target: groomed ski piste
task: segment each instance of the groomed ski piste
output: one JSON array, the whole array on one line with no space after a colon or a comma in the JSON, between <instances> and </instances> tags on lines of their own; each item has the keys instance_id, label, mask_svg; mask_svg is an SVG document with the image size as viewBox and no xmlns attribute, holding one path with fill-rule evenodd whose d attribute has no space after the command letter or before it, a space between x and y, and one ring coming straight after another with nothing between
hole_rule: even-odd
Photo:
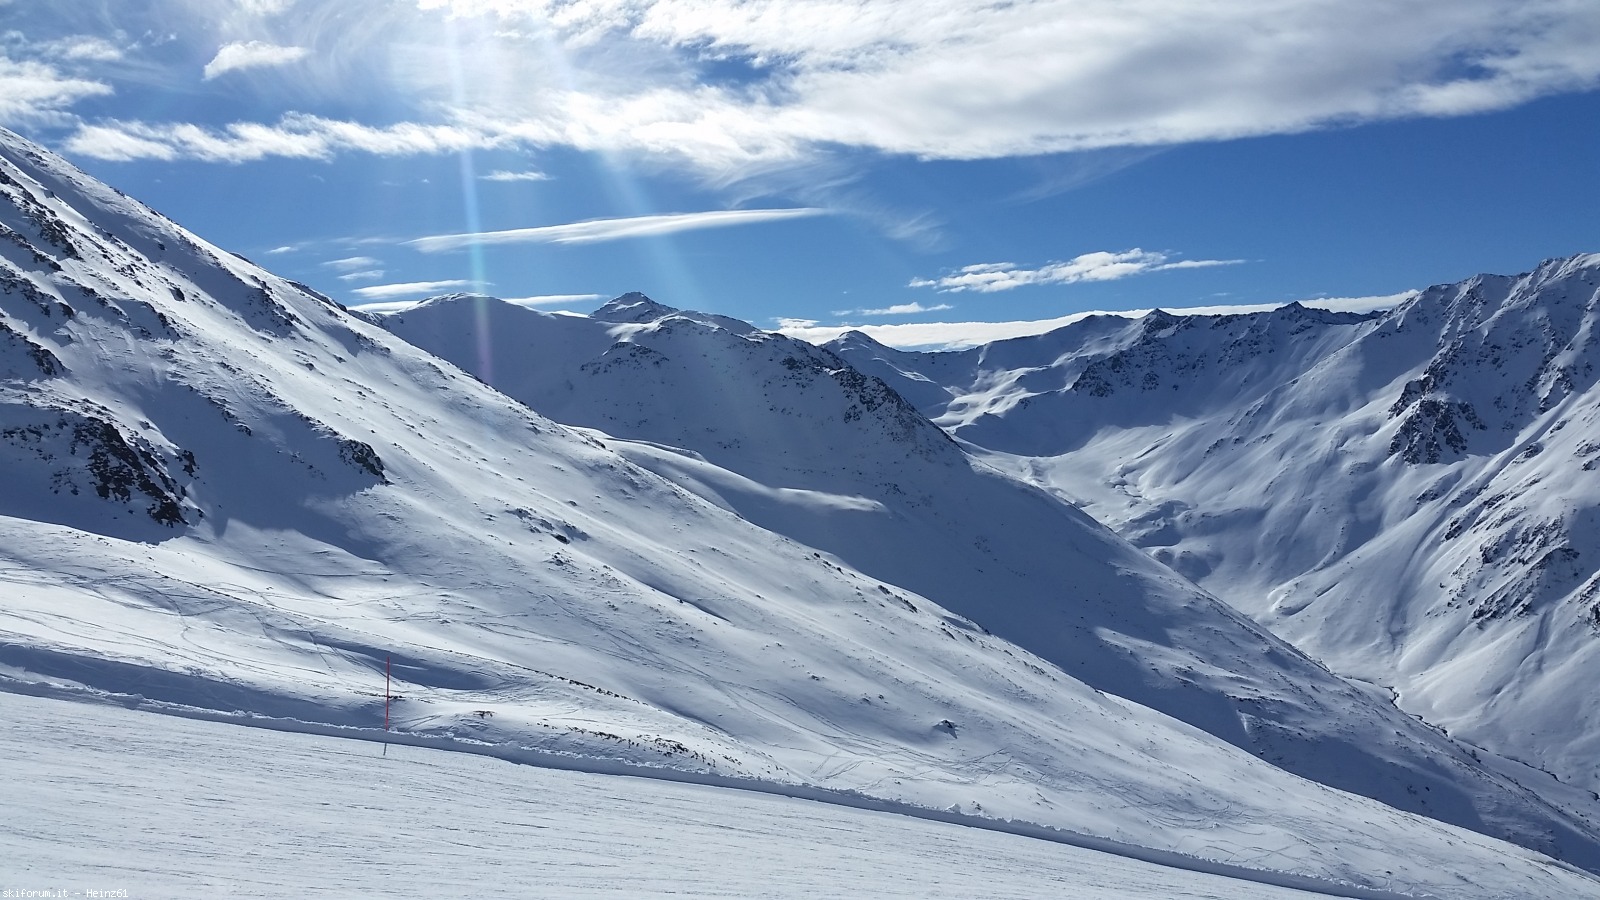
<instances>
[{"instance_id":1,"label":"groomed ski piste","mask_svg":"<svg viewBox=\"0 0 1600 900\"><path fill-rule=\"evenodd\" d=\"M138 698L76 696L35 686L36 695L0 691L0 757L7 761L6 813L0 820L0 887L7 897L119 897L454 896L623 897L1092 897L1107 900L1282 900L1335 896L1387 900L1421 895L1345 885L1116 844L1082 835L882 802L863 796L620 766L598 773L592 762L454 740L279 720L244 727L192 710L136 711Z\"/></svg>"},{"instance_id":2,"label":"groomed ski piste","mask_svg":"<svg viewBox=\"0 0 1600 900\"><path fill-rule=\"evenodd\" d=\"M100 736L113 746L152 740L180 771L206 772L205 754L171 736L197 718L258 749L308 731L326 755L381 753L385 661L394 661L392 751L521 773L574 770L609 779L621 797L690 781L705 798L777 794L824 802L840 815L912 813L973 835L1018 832L1039 846L1117 849L1116 856L1348 894L1479 898L1600 897L1594 833L1511 782L1480 769L1463 748L1336 677L1050 495L975 464L880 386L823 357L776 365L819 392L831 382L858 400L850 427L892 439L873 452L907 461L903 481L861 483L888 499L827 489L872 471L761 490L692 461L644 468L602 436L568 429L320 296L211 245L18 137L0 131L0 533L0 674L8 691L5 726L16 740L32 739L27 794L50 813L89 796L156 830L146 867L173 877L199 868L193 842L277 840L277 833L200 816L208 801L165 792L205 781L153 765L130 786L98 775L114 762L73 755L74 741L49 729L87 711L122 716ZM950 524L960 512L1007 524L974 552L996 578L1025 563L1052 566L1049 585L1018 577L911 588L888 578L951 570L952 532L918 523ZM48 876L65 853L89 860L102 839L87 825L62 842L20 830L29 852L0 856L0 873ZM834 520L900 554L855 560L763 526ZM459 807L500 802L489 784L411 817L433 842L450 842ZM302 772L267 783L285 796L328 796L341 781ZM335 826L357 828L361 804L329 806ZM616 366L651 365L649 351L622 348ZM316 845L334 859L349 842L336 832ZM679 851L686 863L716 857L703 844ZM804 457L796 453L764 475L785 478ZM250 767L228 762L215 779L243 777ZM486 866L479 887L512 884Z\"/></svg>"}]
</instances>

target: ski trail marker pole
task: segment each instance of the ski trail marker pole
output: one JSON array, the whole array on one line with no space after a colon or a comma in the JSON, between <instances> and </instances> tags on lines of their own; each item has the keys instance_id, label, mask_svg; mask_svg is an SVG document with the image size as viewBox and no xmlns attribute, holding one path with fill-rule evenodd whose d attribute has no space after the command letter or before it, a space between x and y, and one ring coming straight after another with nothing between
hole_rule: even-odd
<instances>
[{"instance_id":1,"label":"ski trail marker pole","mask_svg":"<svg viewBox=\"0 0 1600 900\"><path fill-rule=\"evenodd\" d=\"M383 755L387 757L387 734L390 729L390 715L391 685L392 657L386 653L385 686L385 727L386 737L383 743Z\"/></svg>"}]
</instances>

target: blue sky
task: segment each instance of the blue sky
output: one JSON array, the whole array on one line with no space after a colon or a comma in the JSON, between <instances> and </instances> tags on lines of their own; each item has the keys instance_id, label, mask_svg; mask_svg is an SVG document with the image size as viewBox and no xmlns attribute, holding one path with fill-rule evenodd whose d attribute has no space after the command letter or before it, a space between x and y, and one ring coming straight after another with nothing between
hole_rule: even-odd
<instances>
[{"instance_id":1,"label":"blue sky","mask_svg":"<svg viewBox=\"0 0 1600 900\"><path fill-rule=\"evenodd\" d=\"M1008 3L977 0L148 0L0 0L0 124L40 141L214 242L355 306L473 289L548 309L587 310L626 290L815 337L834 325L876 325L875 336L903 344L956 342L1021 333L1081 311L1234 306L1316 299L1383 297L1484 271L1523 272L1544 258L1600 249L1600 5L1590 0L1042 0Z\"/></svg>"}]
</instances>

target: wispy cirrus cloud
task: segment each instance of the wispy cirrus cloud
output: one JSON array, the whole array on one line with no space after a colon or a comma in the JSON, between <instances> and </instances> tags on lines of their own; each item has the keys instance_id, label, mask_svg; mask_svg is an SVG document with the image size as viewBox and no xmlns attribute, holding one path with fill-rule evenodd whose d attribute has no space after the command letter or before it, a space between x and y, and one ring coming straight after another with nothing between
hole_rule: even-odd
<instances>
[{"instance_id":1,"label":"wispy cirrus cloud","mask_svg":"<svg viewBox=\"0 0 1600 900\"><path fill-rule=\"evenodd\" d=\"M425 281L375 285L354 289L352 293L366 300L386 300L400 297L424 295L437 292L453 290L473 286L474 282L462 279Z\"/></svg>"},{"instance_id":2,"label":"wispy cirrus cloud","mask_svg":"<svg viewBox=\"0 0 1600 900\"><path fill-rule=\"evenodd\" d=\"M948 310L954 308L951 304L938 304L926 306L918 302L896 304L881 308L834 311L833 316L888 316L907 315Z\"/></svg>"},{"instance_id":3,"label":"wispy cirrus cloud","mask_svg":"<svg viewBox=\"0 0 1600 900\"><path fill-rule=\"evenodd\" d=\"M310 240L304 240L271 248L264 251L267 255L282 255L309 252L324 252L332 248L355 253L359 248L381 246L391 246L397 242L395 238L368 235L362 236L326 237ZM357 266L356 260L366 260L359 265L366 266L381 265L381 260L368 256L353 256L324 262L319 264L333 269L341 266L352 267Z\"/></svg>"},{"instance_id":4,"label":"wispy cirrus cloud","mask_svg":"<svg viewBox=\"0 0 1600 900\"><path fill-rule=\"evenodd\" d=\"M64 143L69 153L110 161L195 159L215 162L240 163L272 158L327 159L340 152L354 151L391 156L452 152L501 146L506 140L466 126L403 124L372 126L302 114L288 114L274 124L236 123L220 128L207 128L187 123L154 125L148 123L107 120L81 125Z\"/></svg>"},{"instance_id":5,"label":"wispy cirrus cloud","mask_svg":"<svg viewBox=\"0 0 1600 900\"><path fill-rule=\"evenodd\" d=\"M303 47L278 45L256 40L227 43L220 47L214 57L203 69L203 79L208 81L230 72L248 69L283 66L300 61L309 54L309 50Z\"/></svg>"},{"instance_id":6,"label":"wispy cirrus cloud","mask_svg":"<svg viewBox=\"0 0 1600 900\"><path fill-rule=\"evenodd\" d=\"M387 272L382 269L372 269L347 272L336 276L340 281L352 281L373 280L383 278Z\"/></svg>"},{"instance_id":7,"label":"wispy cirrus cloud","mask_svg":"<svg viewBox=\"0 0 1600 900\"><path fill-rule=\"evenodd\" d=\"M38 51L43 55L63 60L78 62L109 62L122 59L125 55L124 49L99 36L89 35L75 35L37 44Z\"/></svg>"},{"instance_id":8,"label":"wispy cirrus cloud","mask_svg":"<svg viewBox=\"0 0 1600 900\"><path fill-rule=\"evenodd\" d=\"M369 269L381 265L382 261L370 256L354 256L326 261L319 264L324 267L346 272L361 269Z\"/></svg>"},{"instance_id":9,"label":"wispy cirrus cloud","mask_svg":"<svg viewBox=\"0 0 1600 900\"><path fill-rule=\"evenodd\" d=\"M1166 254L1136 248L1120 252L1103 251L1083 254L1066 261L1049 263L1035 268L1027 268L1009 262L969 265L941 277L912 279L910 287L930 287L941 292L967 292L992 293L1029 285L1111 281L1147 273L1179 269L1191 269L1240 264L1245 260L1170 260Z\"/></svg>"},{"instance_id":10,"label":"wispy cirrus cloud","mask_svg":"<svg viewBox=\"0 0 1600 900\"><path fill-rule=\"evenodd\" d=\"M546 173L535 170L517 171L497 170L486 175L478 176L480 180L495 182L535 182L551 180L551 176Z\"/></svg>"},{"instance_id":11,"label":"wispy cirrus cloud","mask_svg":"<svg viewBox=\"0 0 1600 900\"><path fill-rule=\"evenodd\" d=\"M798 208L710 211L591 220L582 222L497 231L427 236L404 242L423 252L440 252L480 245L528 243L580 244L632 238L661 236L685 231L736 226L809 217L827 214L827 209L805 207Z\"/></svg>"}]
</instances>

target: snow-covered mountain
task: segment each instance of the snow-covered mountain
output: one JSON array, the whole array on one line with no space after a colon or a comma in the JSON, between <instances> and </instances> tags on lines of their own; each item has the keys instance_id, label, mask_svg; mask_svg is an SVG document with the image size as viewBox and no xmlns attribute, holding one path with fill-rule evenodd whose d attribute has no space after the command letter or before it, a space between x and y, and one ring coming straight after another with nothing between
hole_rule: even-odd
<instances>
[{"instance_id":1,"label":"snow-covered mountain","mask_svg":"<svg viewBox=\"0 0 1600 900\"><path fill-rule=\"evenodd\" d=\"M1455 896L1600 896L1600 882L1525 849L1305 780L1239 749L1349 766L1374 794L1412 784L1436 815L1600 868L1590 829L1478 768L1456 746L1328 675L1051 497L972 463L882 386L823 355L746 335L754 355L772 353L797 390L764 402L818 403L883 445L847 477L873 477L887 458L907 467L903 501L829 491L824 464L799 485L738 481L736 442L720 467L674 451L571 431L319 296L210 245L31 144L0 131L0 590L0 689L369 738L382 735L385 660L393 658L396 740L596 771L619 771L864 801L996 827L1030 823L1105 841L1367 886ZM934 523L894 528L891 548L952 522L932 498L932 475L992 490L973 499L1019 517L1012 529L988 533L992 591L961 609L834 554L766 529L735 511L766 501L773 521L938 513ZM1009 543L1039 552L1051 593L1009 598ZM1021 628L1029 615L1046 645L1085 652L1096 671L1042 656L983 627ZM1094 686L1100 680L1153 702L1172 692L1197 708L1188 715L1236 742ZM605 327L734 334L723 323L642 319ZM620 374L655 364L637 348L602 362ZM655 401L716 402L641 394L633 417L651 420ZM797 451L763 474L803 473L809 461ZM644 461L700 488L689 491L631 460Z\"/></svg>"},{"instance_id":2,"label":"snow-covered mountain","mask_svg":"<svg viewBox=\"0 0 1600 900\"><path fill-rule=\"evenodd\" d=\"M1431 729L1395 710L1384 695L1346 684L1145 557L1061 500L975 461L881 381L864 376L830 351L733 322L675 310L633 293L616 299L589 317L542 313L480 296L448 295L385 318L390 329L560 421L603 431L609 446L694 493L885 582L915 591L954 613L948 637L989 633L1020 645L1097 689L1166 712L1305 777L1470 827L1497 817L1477 761Z\"/></svg>"},{"instance_id":3,"label":"snow-covered mountain","mask_svg":"<svg viewBox=\"0 0 1600 900\"><path fill-rule=\"evenodd\" d=\"M1293 305L1268 313L1227 317L1180 317L1158 313L1137 321L1096 318L1052 333L951 353L900 353L853 333L831 346L840 356L896 386L967 445L985 449L990 462L1062 491L1140 546L1335 669L1393 689L1401 706L1467 741L1548 771L1592 805L1600 783L1600 696L1590 689L1600 672L1600 391L1596 391L1600 254L1552 260L1515 278L1487 275L1427 290L1392 311L1365 316L1337 315Z\"/></svg>"}]
</instances>

